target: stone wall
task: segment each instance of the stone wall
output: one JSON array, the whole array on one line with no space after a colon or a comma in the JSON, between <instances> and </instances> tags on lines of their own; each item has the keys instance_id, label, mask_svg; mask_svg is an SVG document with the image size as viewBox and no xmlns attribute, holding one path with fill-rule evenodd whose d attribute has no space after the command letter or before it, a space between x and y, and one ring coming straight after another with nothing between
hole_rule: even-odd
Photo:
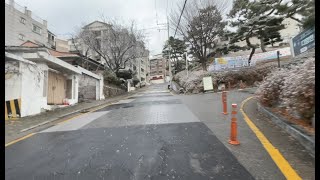
<instances>
[{"instance_id":1,"label":"stone wall","mask_svg":"<svg viewBox=\"0 0 320 180\"><path fill-rule=\"evenodd\" d=\"M92 100L96 100L96 90L97 82L98 80L92 77L85 74L82 74L79 81L79 100L84 100L88 99Z\"/></svg>"},{"instance_id":2,"label":"stone wall","mask_svg":"<svg viewBox=\"0 0 320 180\"><path fill-rule=\"evenodd\" d=\"M104 85L103 91L104 93L105 98L110 97L112 97L126 93L127 91L123 89L115 87L107 86L109 85Z\"/></svg>"}]
</instances>

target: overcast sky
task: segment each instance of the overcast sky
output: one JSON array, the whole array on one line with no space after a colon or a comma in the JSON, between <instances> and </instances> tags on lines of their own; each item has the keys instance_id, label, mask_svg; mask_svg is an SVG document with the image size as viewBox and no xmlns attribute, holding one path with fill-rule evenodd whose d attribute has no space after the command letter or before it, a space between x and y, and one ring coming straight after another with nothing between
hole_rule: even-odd
<instances>
[{"instance_id":1,"label":"overcast sky","mask_svg":"<svg viewBox=\"0 0 320 180\"><path fill-rule=\"evenodd\" d=\"M145 33L147 33L147 45L151 55L157 54L161 53L164 42L167 38L167 31L154 28L158 26L157 23L166 23L166 13L176 8L178 4L182 6L185 0L15 0L15 2L22 6L25 6L38 16L48 21L48 29L59 37L66 37L72 33L84 23L89 23L100 19L102 14L106 17L113 19L115 18L120 19L123 21L135 20L139 29L144 29ZM166 26L159 26L160 29L166 29ZM171 36L174 32L170 32Z\"/></svg>"}]
</instances>

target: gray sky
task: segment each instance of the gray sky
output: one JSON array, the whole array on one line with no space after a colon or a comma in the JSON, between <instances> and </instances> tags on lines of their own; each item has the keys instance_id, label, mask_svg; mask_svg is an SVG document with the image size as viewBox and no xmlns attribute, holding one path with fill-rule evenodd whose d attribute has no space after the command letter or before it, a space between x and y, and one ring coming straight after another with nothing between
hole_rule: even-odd
<instances>
[{"instance_id":1,"label":"gray sky","mask_svg":"<svg viewBox=\"0 0 320 180\"><path fill-rule=\"evenodd\" d=\"M147 32L147 45L151 55L161 53L164 42L167 38L167 30L149 29L146 28L150 28L157 27L157 23L166 23L166 12L170 13L171 10L176 8L177 4L183 5L184 0L15 0L15 2L22 6L25 6L38 16L48 21L48 29L54 33L59 37L65 37L72 33L74 33L76 28L81 26L84 23L89 23L95 20L100 20L101 14L108 18L115 19L113 18L120 19L125 22L131 20L135 20L137 24L138 29L147 29L143 31ZM166 26L158 26L162 29L166 28ZM171 36L174 32L170 32Z\"/></svg>"}]
</instances>

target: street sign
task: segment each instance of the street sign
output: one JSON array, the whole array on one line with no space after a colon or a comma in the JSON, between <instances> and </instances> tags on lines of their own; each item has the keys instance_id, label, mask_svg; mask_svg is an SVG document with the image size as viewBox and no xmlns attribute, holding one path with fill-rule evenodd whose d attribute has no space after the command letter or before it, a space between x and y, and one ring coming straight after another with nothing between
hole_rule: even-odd
<instances>
[{"instance_id":1,"label":"street sign","mask_svg":"<svg viewBox=\"0 0 320 180\"><path fill-rule=\"evenodd\" d=\"M204 91L211 90L213 90L213 85L211 76L207 77L203 77L203 79Z\"/></svg>"},{"instance_id":2,"label":"street sign","mask_svg":"<svg viewBox=\"0 0 320 180\"><path fill-rule=\"evenodd\" d=\"M310 28L305 30L297 35L293 38L292 39L292 46L291 44L293 51L293 56L296 56L305 52L310 49L314 48L315 46L315 28L314 26Z\"/></svg>"}]
</instances>

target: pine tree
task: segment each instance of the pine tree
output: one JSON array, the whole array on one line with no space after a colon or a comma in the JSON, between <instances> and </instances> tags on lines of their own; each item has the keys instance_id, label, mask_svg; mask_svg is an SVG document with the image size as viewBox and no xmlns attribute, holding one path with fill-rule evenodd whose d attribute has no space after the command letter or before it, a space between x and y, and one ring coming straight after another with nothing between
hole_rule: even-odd
<instances>
[{"instance_id":1,"label":"pine tree","mask_svg":"<svg viewBox=\"0 0 320 180\"><path fill-rule=\"evenodd\" d=\"M231 43L233 43L245 40L248 47L252 49L248 61L249 65L255 49L259 47L259 44L252 44L249 38L256 37L260 39L260 45L263 51L265 51L264 46L269 43L274 43L280 41L276 32L278 32L285 27L281 24L284 18L285 17L273 15L277 12L277 8L280 4L282 0L257 0L253 1L247 0L235 0L232 9L228 15L231 19L230 26L238 28L236 33L231 34Z\"/></svg>"},{"instance_id":2,"label":"pine tree","mask_svg":"<svg viewBox=\"0 0 320 180\"><path fill-rule=\"evenodd\" d=\"M164 45L162 53L164 58L168 59L170 52L170 59L174 61L173 62L175 72L179 72L183 70L183 65L185 64L185 60L183 60L187 51L187 47L184 41L177 38L175 38L171 36L170 38L169 36L169 41L166 41L165 45Z\"/></svg>"},{"instance_id":3,"label":"pine tree","mask_svg":"<svg viewBox=\"0 0 320 180\"><path fill-rule=\"evenodd\" d=\"M290 18L298 22L302 25L303 28L306 28L311 27L315 25L315 1L313 0L291 0L287 2L279 5L277 7L277 11L278 9L277 15L282 15L286 17L286 18ZM302 16L302 18L300 19L295 16L298 15Z\"/></svg>"}]
</instances>

